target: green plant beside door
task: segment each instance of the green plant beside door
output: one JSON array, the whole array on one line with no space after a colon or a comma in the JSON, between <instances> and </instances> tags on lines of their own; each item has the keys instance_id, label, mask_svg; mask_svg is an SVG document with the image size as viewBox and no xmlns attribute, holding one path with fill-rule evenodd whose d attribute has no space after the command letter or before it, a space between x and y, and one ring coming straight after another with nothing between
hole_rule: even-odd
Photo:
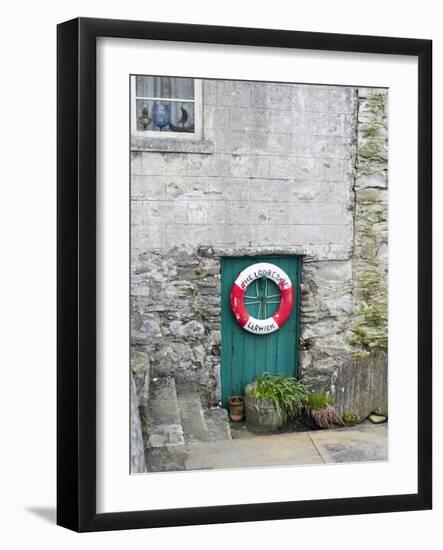
<instances>
[{"instance_id":1,"label":"green plant beside door","mask_svg":"<svg viewBox=\"0 0 443 550\"><path fill-rule=\"evenodd\" d=\"M324 393L309 393L305 407L305 420L309 427L316 429L328 429L332 428L337 424L343 424L338 416L331 397Z\"/></svg>"},{"instance_id":2,"label":"green plant beside door","mask_svg":"<svg viewBox=\"0 0 443 550\"><path fill-rule=\"evenodd\" d=\"M231 396L229 403L230 417L232 421L241 421L246 415L246 423L249 429L256 432L269 433L275 432L287 421L302 418L311 429L328 429L338 426L350 427L356 425L360 419L354 411L346 411L340 416L335 409L332 397L324 393L309 392L303 383L293 377L265 372L245 387L245 396Z\"/></svg>"},{"instance_id":3,"label":"green plant beside door","mask_svg":"<svg viewBox=\"0 0 443 550\"><path fill-rule=\"evenodd\" d=\"M251 430L258 432L272 432L280 428L285 421L292 419L300 415L308 396L307 389L301 382L294 378L265 372L258 377L253 383L248 385L245 390L245 401L246 423Z\"/></svg>"}]
</instances>

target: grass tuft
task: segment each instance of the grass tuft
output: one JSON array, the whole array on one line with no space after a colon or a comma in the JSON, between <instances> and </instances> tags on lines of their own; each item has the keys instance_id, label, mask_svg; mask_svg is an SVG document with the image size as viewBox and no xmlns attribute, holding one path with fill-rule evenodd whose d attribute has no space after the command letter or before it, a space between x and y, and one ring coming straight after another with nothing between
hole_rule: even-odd
<instances>
[{"instance_id":1,"label":"grass tuft","mask_svg":"<svg viewBox=\"0 0 443 550\"><path fill-rule=\"evenodd\" d=\"M276 374L270 374L266 372L258 377L255 383L255 395L257 402L257 406L260 400L268 399L272 400L281 419L285 422L288 418L292 418L300 414L308 397L308 393L306 387L299 381L292 377L288 377Z\"/></svg>"}]
</instances>

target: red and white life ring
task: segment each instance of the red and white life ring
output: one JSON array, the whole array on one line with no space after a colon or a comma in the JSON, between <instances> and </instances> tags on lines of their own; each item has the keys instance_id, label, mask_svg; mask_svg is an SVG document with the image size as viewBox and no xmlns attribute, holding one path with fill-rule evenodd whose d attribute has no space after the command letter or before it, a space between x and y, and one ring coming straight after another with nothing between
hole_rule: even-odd
<instances>
[{"instance_id":1,"label":"red and white life ring","mask_svg":"<svg viewBox=\"0 0 443 550\"><path fill-rule=\"evenodd\" d=\"M289 317L292 311L294 303L294 289L290 279L286 273L279 267L270 263L263 262L251 265L242 271L234 282L231 292L231 309L238 324L247 331L256 334L269 334L279 329L286 321ZM266 319L256 319L249 314L244 301L246 290L250 283L263 276L265 276L275 282L279 288L281 296L281 301L278 310L270 317Z\"/></svg>"}]
</instances>

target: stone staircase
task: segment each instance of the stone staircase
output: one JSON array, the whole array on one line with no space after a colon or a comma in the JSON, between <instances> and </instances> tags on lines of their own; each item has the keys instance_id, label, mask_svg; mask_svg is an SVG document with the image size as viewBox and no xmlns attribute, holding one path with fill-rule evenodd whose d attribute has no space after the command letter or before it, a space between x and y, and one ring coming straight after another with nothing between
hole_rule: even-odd
<instances>
[{"instance_id":1,"label":"stone staircase","mask_svg":"<svg viewBox=\"0 0 443 550\"><path fill-rule=\"evenodd\" d=\"M227 411L218 407L204 409L199 396L197 392L190 392L182 393L177 391L174 379L169 377L155 378L150 380L148 407L146 421L147 438L145 445L148 455L150 450L168 447L175 447L198 443L231 440L231 435Z\"/></svg>"}]
</instances>

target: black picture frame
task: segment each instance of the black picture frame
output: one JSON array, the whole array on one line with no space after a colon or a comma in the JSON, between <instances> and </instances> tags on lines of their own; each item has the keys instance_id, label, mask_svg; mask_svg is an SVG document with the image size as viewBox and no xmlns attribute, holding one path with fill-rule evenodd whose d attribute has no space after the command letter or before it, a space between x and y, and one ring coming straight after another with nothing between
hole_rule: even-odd
<instances>
[{"instance_id":1,"label":"black picture frame","mask_svg":"<svg viewBox=\"0 0 443 550\"><path fill-rule=\"evenodd\" d=\"M57 364L57 524L79 532L186 525L422 510L432 508L432 179L432 44L430 40L334 34L150 22L80 18L58 24L57 97L57 179L58 183L57 218L58 291ZM96 41L97 37L106 37L287 48L416 56L418 60L418 371L418 489L417 494L267 503L111 513L96 513L96 251Z\"/></svg>"}]
</instances>

